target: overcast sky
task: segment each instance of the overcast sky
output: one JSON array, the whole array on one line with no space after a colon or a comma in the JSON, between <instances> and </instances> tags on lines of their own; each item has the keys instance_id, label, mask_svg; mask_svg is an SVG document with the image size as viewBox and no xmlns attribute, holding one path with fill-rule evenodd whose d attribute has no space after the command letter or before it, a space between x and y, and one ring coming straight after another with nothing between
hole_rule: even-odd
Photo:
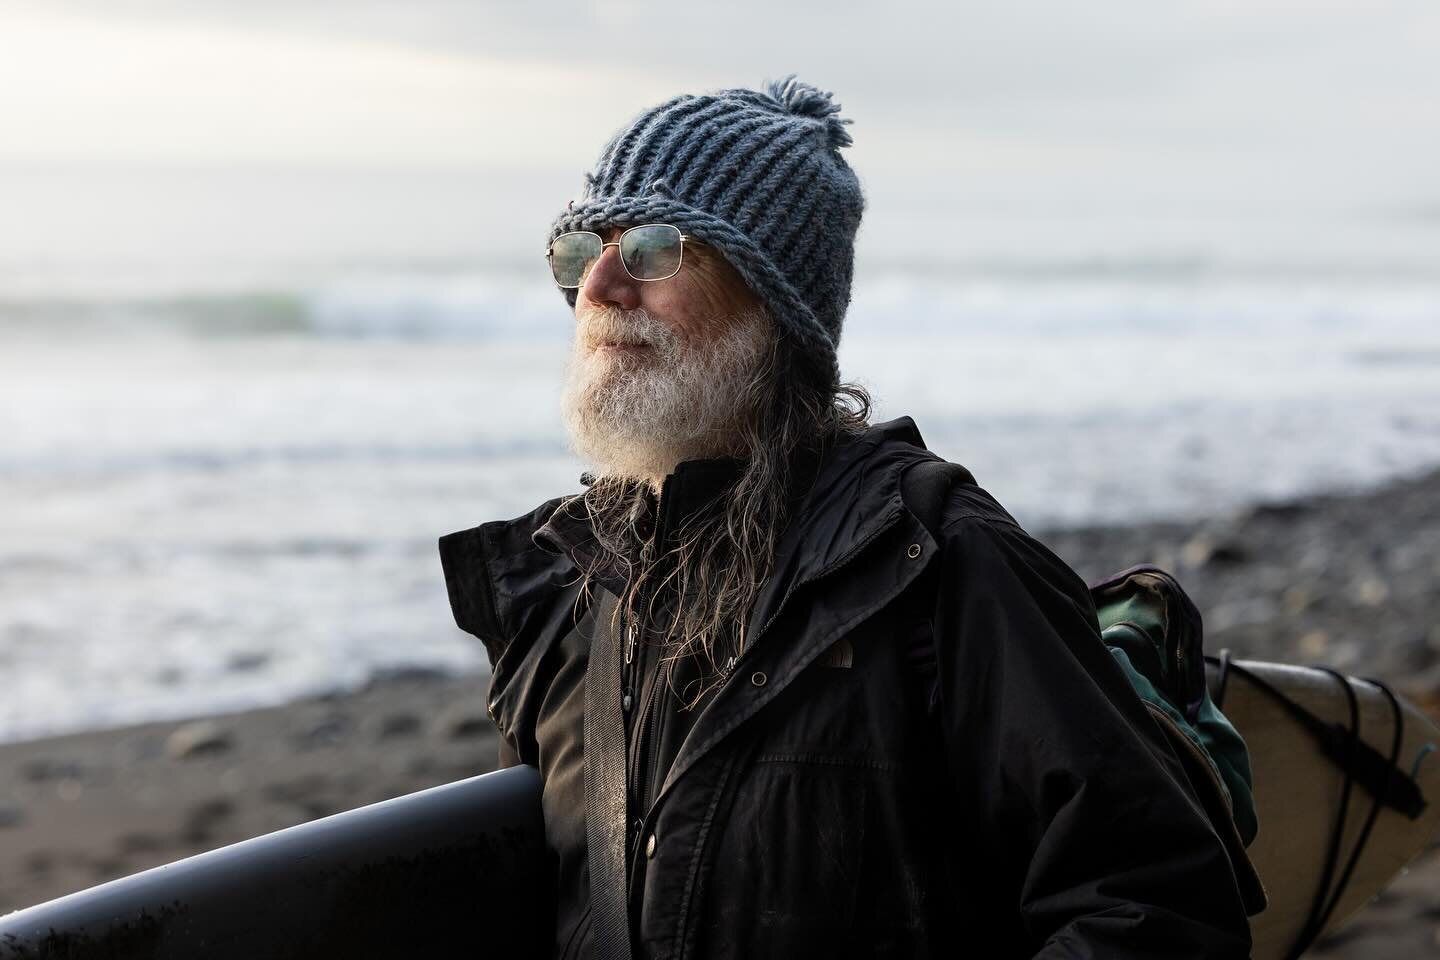
<instances>
[{"instance_id":1,"label":"overcast sky","mask_svg":"<svg viewBox=\"0 0 1440 960\"><path fill-rule=\"evenodd\" d=\"M389 240L358 252L443 257L478 250L528 254L611 132L640 110L676 93L761 83L791 72L836 94L856 142L847 152L871 202L862 239L878 252L922 249L938 230L959 229L970 254L1007 253L1052 240L1058 253L1277 253L1283 246L1309 244L1312 252L1440 261L1440 9L1435 0L1371 0L1349 3L1206 0L1180 2L814 3L732 0L726 4L268 0L246 2L11 1L0 5L0 197L43 224L18 237L13 220L0 228L0 256L62 249L77 232L132 237L157 249L187 245L187 217L224 217L238 237L287 233L294 252L388 228Z\"/></svg>"}]
</instances>

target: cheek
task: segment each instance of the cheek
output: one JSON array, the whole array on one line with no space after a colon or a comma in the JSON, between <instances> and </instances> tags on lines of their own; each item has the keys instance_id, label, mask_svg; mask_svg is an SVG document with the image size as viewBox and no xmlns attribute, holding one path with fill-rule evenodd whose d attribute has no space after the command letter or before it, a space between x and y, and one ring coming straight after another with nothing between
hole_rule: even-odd
<instances>
[{"instance_id":1,"label":"cheek","mask_svg":"<svg viewBox=\"0 0 1440 960\"><path fill-rule=\"evenodd\" d=\"M686 338L703 337L717 317L727 317L754 309L761 301L731 271L721 272L713 268L695 270L684 287L676 287L664 292L666 299L662 308L657 304L657 315L669 320Z\"/></svg>"}]
</instances>

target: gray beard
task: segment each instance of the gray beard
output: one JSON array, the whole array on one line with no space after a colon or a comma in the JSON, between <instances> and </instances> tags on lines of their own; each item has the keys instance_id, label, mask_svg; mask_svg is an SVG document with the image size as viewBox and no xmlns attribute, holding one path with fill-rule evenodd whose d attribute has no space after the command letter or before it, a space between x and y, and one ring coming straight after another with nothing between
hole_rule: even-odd
<instances>
[{"instance_id":1,"label":"gray beard","mask_svg":"<svg viewBox=\"0 0 1440 960\"><path fill-rule=\"evenodd\" d=\"M699 343L685 343L669 326L648 316L643 310L623 311L610 309L589 314L577 329L561 405L572 449L591 466L596 476L644 479L656 484L683 460L745 453L737 448L740 426L753 415L774 344L766 312L754 311L719 323L720 331ZM601 338L648 344L648 349L619 353L594 349L590 345Z\"/></svg>"}]
</instances>

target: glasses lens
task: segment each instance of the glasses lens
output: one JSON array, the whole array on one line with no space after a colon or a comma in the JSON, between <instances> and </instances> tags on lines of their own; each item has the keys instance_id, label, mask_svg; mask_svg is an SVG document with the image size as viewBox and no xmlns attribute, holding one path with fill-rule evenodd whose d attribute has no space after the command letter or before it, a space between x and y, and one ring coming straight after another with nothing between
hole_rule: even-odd
<instances>
[{"instance_id":1,"label":"glasses lens","mask_svg":"<svg viewBox=\"0 0 1440 960\"><path fill-rule=\"evenodd\" d=\"M602 240L597 234L585 232L574 232L560 235L551 243L549 260L555 281L560 287L573 288L581 286L587 272L602 253Z\"/></svg>"},{"instance_id":2,"label":"glasses lens","mask_svg":"<svg viewBox=\"0 0 1440 960\"><path fill-rule=\"evenodd\" d=\"M631 276L641 280L661 280L674 276L680 268L682 253L681 232L676 226L663 224L653 224L631 228L620 237L620 251L623 263Z\"/></svg>"}]
</instances>

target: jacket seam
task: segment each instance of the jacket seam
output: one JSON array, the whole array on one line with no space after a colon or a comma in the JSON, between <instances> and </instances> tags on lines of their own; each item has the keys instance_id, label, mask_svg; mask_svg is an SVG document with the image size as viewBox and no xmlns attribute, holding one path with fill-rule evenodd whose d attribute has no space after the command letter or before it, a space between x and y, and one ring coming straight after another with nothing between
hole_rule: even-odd
<instances>
[{"instance_id":1,"label":"jacket seam","mask_svg":"<svg viewBox=\"0 0 1440 960\"><path fill-rule=\"evenodd\" d=\"M481 544L481 566L483 575L477 578L480 582L478 597L481 616L486 626L504 645L501 651L502 656L509 647L511 638L505 636L501 626L493 590L490 545L488 538Z\"/></svg>"},{"instance_id":2,"label":"jacket seam","mask_svg":"<svg viewBox=\"0 0 1440 960\"><path fill-rule=\"evenodd\" d=\"M990 516L974 511L968 511L946 520L941 526L940 531L943 535L948 532L962 521L969 520L976 520L988 526L1001 526L1008 527L1022 534L1029 535L1018 523L1008 519Z\"/></svg>"},{"instance_id":3,"label":"jacket seam","mask_svg":"<svg viewBox=\"0 0 1440 960\"><path fill-rule=\"evenodd\" d=\"M758 755L755 759L755 763L790 763L871 769L888 772L900 772L904 770L901 764L862 758L855 758L807 752L798 753L771 753Z\"/></svg>"},{"instance_id":4,"label":"jacket seam","mask_svg":"<svg viewBox=\"0 0 1440 960\"><path fill-rule=\"evenodd\" d=\"M482 550L480 564L485 576L480 577L480 596L481 616L485 618L485 625L492 629L497 636L501 636L500 621L500 612L495 605L495 587L491 580L494 575L490 568L490 546L488 542L481 545Z\"/></svg>"}]
</instances>

